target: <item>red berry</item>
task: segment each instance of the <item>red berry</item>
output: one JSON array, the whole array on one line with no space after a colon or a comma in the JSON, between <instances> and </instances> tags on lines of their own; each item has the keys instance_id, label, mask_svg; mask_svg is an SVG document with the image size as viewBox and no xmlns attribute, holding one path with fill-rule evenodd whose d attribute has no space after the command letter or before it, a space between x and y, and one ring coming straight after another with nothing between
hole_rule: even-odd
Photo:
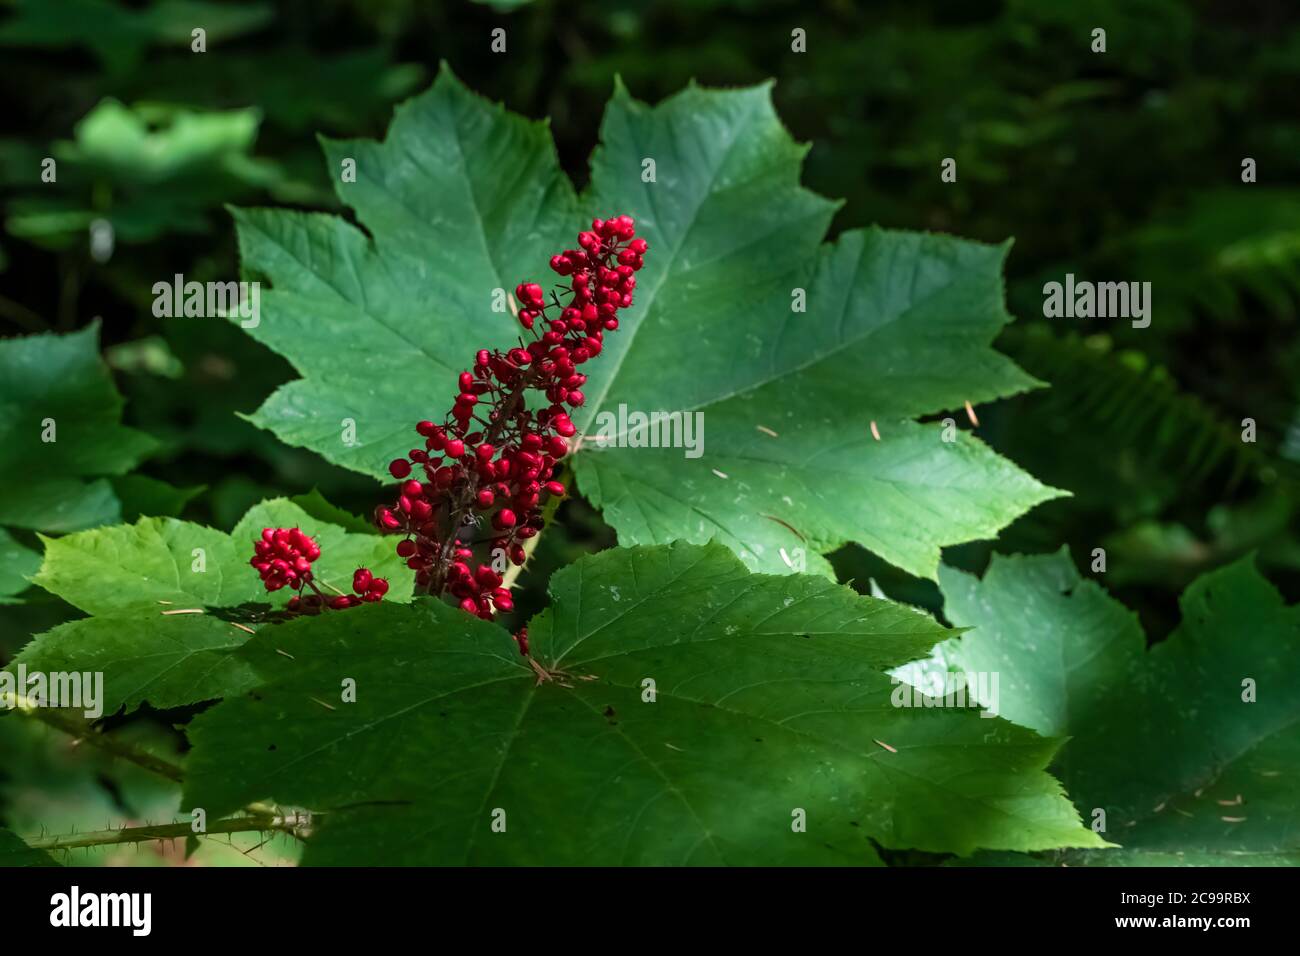
<instances>
[{"instance_id":1,"label":"red berry","mask_svg":"<svg viewBox=\"0 0 1300 956\"><path fill-rule=\"evenodd\" d=\"M267 591L276 591L288 586L299 590L312 578L311 565L320 555L320 549L314 540L299 529L280 529L264 528L258 539L254 539L254 554L249 563L257 570Z\"/></svg>"},{"instance_id":2,"label":"red berry","mask_svg":"<svg viewBox=\"0 0 1300 956\"><path fill-rule=\"evenodd\" d=\"M395 478L399 480L407 477L411 472L411 465L409 461L398 458L389 463L388 469L391 475Z\"/></svg>"},{"instance_id":3,"label":"red berry","mask_svg":"<svg viewBox=\"0 0 1300 956\"><path fill-rule=\"evenodd\" d=\"M367 568L359 568L354 573L352 586L354 591L358 594L362 594L367 591L372 581L372 574Z\"/></svg>"}]
</instances>

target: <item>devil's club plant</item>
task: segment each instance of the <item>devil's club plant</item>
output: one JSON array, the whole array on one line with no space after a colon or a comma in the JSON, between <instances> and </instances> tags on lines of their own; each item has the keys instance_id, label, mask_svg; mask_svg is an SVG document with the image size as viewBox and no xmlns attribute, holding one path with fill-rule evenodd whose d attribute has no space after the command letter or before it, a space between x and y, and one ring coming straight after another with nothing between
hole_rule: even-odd
<instances>
[{"instance_id":1,"label":"devil's club plant","mask_svg":"<svg viewBox=\"0 0 1300 956\"><path fill-rule=\"evenodd\" d=\"M505 579L503 558L520 567L527 558L524 542L536 536L544 525L543 506L564 496L567 488L554 478L577 430L566 409L583 406L586 377L578 368L602 352L604 334L618 329L618 310L629 307L648 243L635 237L634 220L625 215L592 222L592 230L578 234L578 247L551 257L550 268L569 281L547 295L537 282L517 285L518 321L531 339L507 350L478 350L472 370L459 375L459 394L441 424L423 420L415 427L425 444L390 462L389 473L402 482L396 503L375 511L380 529L405 535L395 549L415 573L416 590L436 595L448 594L467 612L491 621L495 611L511 612L513 604ZM528 405L529 391L543 393L549 405L535 410ZM479 544L486 544L491 562L471 567ZM484 518L492 530L485 538L474 536ZM410 477L417 465L423 470L424 482ZM526 635L519 635L521 649L526 648Z\"/></svg>"},{"instance_id":2,"label":"devil's club plant","mask_svg":"<svg viewBox=\"0 0 1300 956\"><path fill-rule=\"evenodd\" d=\"M260 210L237 212L244 271L268 279L264 321L248 332L291 359L304 378L283 388L253 420L346 466L397 484L369 525L314 496L258 504L229 534L175 519L147 519L49 540L37 584L87 614L37 637L17 660L30 671L102 670L104 712L207 706L188 725L181 802L233 832L288 828L260 807L303 807L314 815L305 863L884 863L896 849L967 856L981 850L1101 849L1122 838L1082 826L1111 762L1071 722L1046 736L955 702L911 707L893 676L944 642L976 660L993 622L978 621L985 638L963 638L923 613L837 585L821 554L853 539L913 573L938 576L940 546L986 536L1053 493L964 433L916 419L1012 394L1035 383L988 346L1004 322L1000 250L941 236L854 230L822 242L834 206L797 186L800 151L779 124L765 90L688 91L653 109L617 90L583 197L558 172L545 129L481 102L447 75L400 112L385 144L326 144L363 172L341 190L370 235L335 217ZM514 607L510 587L560 500L578 491L605 514L623 544L553 573L545 606L513 634L491 620ZM581 445L603 410L665 406L709 413L711 458L702 464L663 448ZM1047 770L1062 744L1058 730L1078 737L1089 760L1056 764L1086 801L1074 806ZM513 287L517 323L470 322L492 291ZM563 283L554 292L508 275L506 263L547 260ZM581 207L629 213L600 221L559 255ZM427 421L430 383L459 381L446 414ZM1191 772L1134 793L1134 806L1195 781ZM401 349L348 349L400 328ZM288 591L287 611L266 612L266 592ZM392 435L418 420L416 448ZM996 668L1038 675L1029 657ZM658 178L643 178L645 156L658 157Z\"/></svg>"}]
</instances>

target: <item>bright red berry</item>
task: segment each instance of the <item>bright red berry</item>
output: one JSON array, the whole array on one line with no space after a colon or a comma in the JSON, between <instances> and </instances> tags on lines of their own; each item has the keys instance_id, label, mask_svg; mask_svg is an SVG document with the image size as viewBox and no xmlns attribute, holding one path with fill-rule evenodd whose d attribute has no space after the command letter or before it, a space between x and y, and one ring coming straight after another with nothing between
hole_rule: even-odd
<instances>
[{"instance_id":1,"label":"bright red berry","mask_svg":"<svg viewBox=\"0 0 1300 956\"><path fill-rule=\"evenodd\" d=\"M358 594L363 594L368 590L372 580L372 574L367 568L360 568L355 571L353 579L353 590Z\"/></svg>"}]
</instances>

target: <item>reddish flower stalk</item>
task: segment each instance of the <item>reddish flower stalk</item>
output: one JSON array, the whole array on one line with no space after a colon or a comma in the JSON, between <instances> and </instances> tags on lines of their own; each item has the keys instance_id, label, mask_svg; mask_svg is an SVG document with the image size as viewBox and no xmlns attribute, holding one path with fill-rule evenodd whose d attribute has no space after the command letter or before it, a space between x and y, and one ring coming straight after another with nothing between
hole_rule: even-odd
<instances>
[{"instance_id":1,"label":"reddish flower stalk","mask_svg":"<svg viewBox=\"0 0 1300 956\"><path fill-rule=\"evenodd\" d=\"M457 399L442 422L422 421L415 427L424 444L390 463L389 472L402 482L395 505L376 509L376 522L383 531L404 534L396 549L415 573L417 592L448 596L467 612L487 620L514 607L504 576L507 561L521 567L526 557L524 542L538 534L544 525L543 505L567 492L555 475L576 431L567 410L583 405L586 376L577 368L601 353L604 334L618 329L618 310L630 306L647 243L636 237L632 218L622 216L593 222L591 231L579 234L577 246L551 258L550 267L569 281L547 295L539 284L528 281L517 286L518 320L529 339L506 351L480 349L471 370L460 373ZM529 392L542 393L549 404L530 408ZM488 564L476 560L475 546L486 545ZM485 538L475 534L485 519L492 530ZM425 480L410 477L418 465Z\"/></svg>"}]
</instances>

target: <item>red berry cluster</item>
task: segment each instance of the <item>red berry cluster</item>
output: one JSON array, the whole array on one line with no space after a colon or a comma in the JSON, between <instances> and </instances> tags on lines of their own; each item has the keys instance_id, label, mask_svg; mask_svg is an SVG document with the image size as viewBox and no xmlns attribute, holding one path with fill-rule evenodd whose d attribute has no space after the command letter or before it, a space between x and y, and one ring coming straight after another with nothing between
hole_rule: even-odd
<instances>
[{"instance_id":1,"label":"red berry cluster","mask_svg":"<svg viewBox=\"0 0 1300 956\"><path fill-rule=\"evenodd\" d=\"M260 539L255 541L255 553L249 563L257 569L267 591L274 592L286 586L299 590L312 578L311 564L320 557L320 549L314 540L297 528L289 529L263 528Z\"/></svg>"},{"instance_id":2,"label":"red berry cluster","mask_svg":"<svg viewBox=\"0 0 1300 956\"><path fill-rule=\"evenodd\" d=\"M290 599L286 608L291 612L316 613L323 608L342 609L366 602L378 602L387 593L389 585L385 579L374 577L368 569L360 568L354 573L353 584L354 595L343 594L327 597L315 586L311 565L320 557L321 549L313 539L297 528L264 528L259 539L254 541L254 555L250 563L258 572L267 590L272 592L288 586L299 593ZM304 595L300 592L308 586L315 593Z\"/></svg>"},{"instance_id":3,"label":"red berry cluster","mask_svg":"<svg viewBox=\"0 0 1300 956\"><path fill-rule=\"evenodd\" d=\"M473 546L486 543L489 555L521 566L527 556L522 542L537 535L544 524L542 506L567 492L554 475L577 431L567 411L584 404L582 365L602 352L604 334L617 329L619 310L630 306L647 243L635 237L634 221L628 216L593 221L591 230L578 235L578 247L551 258L550 268L568 281L547 295L540 284L528 281L517 286L518 320L530 338L507 350L479 350L472 370L460 373L457 399L442 422L422 421L415 427L424 445L389 463L389 473L402 482L396 504L375 510L380 529L405 535L395 550L416 573L417 589L433 594L448 594L467 612L488 620L514 607L503 577L504 561L475 564ZM526 392L542 391L549 405L529 409ZM486 518L492 530L486 539L475 539L474 529ZM416 465L424 472L422 481L410 477Z\"/></svg>"}]
</instances>

